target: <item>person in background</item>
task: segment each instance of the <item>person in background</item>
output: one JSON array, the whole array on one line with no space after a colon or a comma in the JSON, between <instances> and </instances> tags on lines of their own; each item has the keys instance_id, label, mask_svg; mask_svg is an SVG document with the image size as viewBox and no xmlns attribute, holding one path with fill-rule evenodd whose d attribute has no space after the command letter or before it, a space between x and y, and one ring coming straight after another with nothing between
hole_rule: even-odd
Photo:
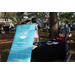
<instances>
[{"instance_id":1,"label":"person in background","mask_svg":"<svg viewBox=\"0 0 75 75\"><path fill-rule=\"evenodd\" d=\"M72 39L72 34L69 32L71 31L70 26L68 23L67 19L65 19L65 24L68 24L68 31L69 35L68 33L69 41L74 41L70 39Z\"/></svg>"},{"instance_id":2,"label":"person in background","mask_svg":"<svg viewBox=\"0 0 75 75\"><path fill-rule=\"evenodd\" d=\"M60 33L60 25L58 28L58 36Z\"/></svg>"},{"instance_id":3,"label":"person in background","mask_svg":"<svg viewBox=\"0 0 75 75\"><path fill-rule=\"evenodd\" d=\"M38 24L36 24L35 32L34 36L34 40L33 43L38 43L39 42L39 38L38 29ZM36 18L32 18L32 23L36 23Z\"/></svg>"},{"instance_id":4,"label":"person in background","mask_svg":"<svg viewBox=\"0 0 75 75\"><path fill-rule=\"evenodd\" d=\"M40 29L40 26L38 24L38 29Z\"/></svg>"},{"instance_id":5,"label":"person in background","mask_svg":"<svg viewBox=\"0 0 75 75\"><path fill-rule=\"evenodd\" d=\"M62 28L61 26L60 31L59 37L61 38L65 38L65 35L63 31L63 26Z\"/></svg>"},{"instance_id":6,"label":"person in background","mask_svg":"<svg viewBox=\"0 0 75 75\"><path fill-rule=\"evenodd\" d=\"M69 28L69 41L74 41L70 39L72 39L72 34L70 33L71 29L70 31L70 24L68 30Z\"/></svg>"}]
</instances>

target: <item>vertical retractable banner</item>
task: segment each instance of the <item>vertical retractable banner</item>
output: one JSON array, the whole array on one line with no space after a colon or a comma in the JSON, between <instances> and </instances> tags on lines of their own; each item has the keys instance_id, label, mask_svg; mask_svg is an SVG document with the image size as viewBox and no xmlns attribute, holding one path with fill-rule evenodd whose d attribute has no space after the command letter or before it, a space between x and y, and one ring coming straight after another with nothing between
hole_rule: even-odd
<instances>
[{"instance_id":1,"label":"vertical retractable banner","mask_svg":"<svg viewBox=\"0 0 75 75\"><path fill-rule=\"evenodd\" d=\"M8 62L30 62L31 58L32 49L34 37L35 29L36 23L31 23L33 24L18 25L16 31L13 42L11 48L7 61Z\"/></svg>"},{"instance_id":2,"label":"vertical retractable banner","mask_svg":"<svg viewBox=\"0 0 75 75\"><path fill-rule=\"evenodd\" d=\"M69 47L68 43L69 31L68 25L68 21L65 21L65 61L69 62L68 61L70 60L71 54L69 52Z\"/></svg>"}]
</instances>

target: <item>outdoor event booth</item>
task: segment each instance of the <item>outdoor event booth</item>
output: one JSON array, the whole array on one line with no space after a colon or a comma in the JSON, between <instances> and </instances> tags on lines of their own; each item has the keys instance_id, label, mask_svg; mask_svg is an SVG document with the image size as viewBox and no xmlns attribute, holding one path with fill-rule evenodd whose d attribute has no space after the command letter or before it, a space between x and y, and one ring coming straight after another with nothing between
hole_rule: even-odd
<instances>
[{"instance_id":1,"label":"outdoor event booth","mask_svg":"<svg viewBox=\"0 0 75 75\"><path fill-rule=\"evenodd\" d=\"M36 48L33 50L32 51L31 62L48 62L53 61L57 59L62 59L64 61L68 62L71 56L71 54L69 52L68 37L68 33L69 35L68 30L68 21L65 21L65 39L59 38L54 39L56 40L51 40L48 42L42 42L37 44L37 48ZM34 45L35 45L35 44L34 43Z\"/></svg>"},{"instance_id":2,"label":"outdoor event booth","mask_svg":"<svg viewBox=\"0 0 75 75\"><path fill-rule=\"evenodd\" d=\"M64 61L69 61L69 60L71 56L71 54L69 52L68 37L68 33L69 35L68 30L68 24L65 20L65 39L61 38L57 38L54 40L50 40L46 42L43 42L33 43L34 38L34 34L36 25L36 23L29 24L16 26L18 27L17 28L14 38L11 48L7 61L8 62L50 62L58 59L62 59ZM32 50L33 46L37 46L36 48Z\"/></svg>"}]
</instances>

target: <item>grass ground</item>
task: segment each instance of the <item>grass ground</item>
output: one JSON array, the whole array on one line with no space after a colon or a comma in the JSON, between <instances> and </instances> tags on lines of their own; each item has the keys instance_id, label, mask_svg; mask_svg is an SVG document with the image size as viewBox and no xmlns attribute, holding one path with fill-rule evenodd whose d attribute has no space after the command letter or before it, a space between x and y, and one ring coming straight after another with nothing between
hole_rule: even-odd
<instances>
[{"instance_id":1,"label":"grass ground","mask_svg":"<svg viewBox=\"0 0 75 75\"><path fill-rule=\"evenodd\" d=\"M7 61L7 58L9 54L10 50L13 40L15 32L8 32L5 34L0 36L0 61L2 62L3 60L3 62ZM69 50L70 54L72 54L71 58L69 62L75 62L75 30L70 32L72 33L73 36L72 38L73 40L73 42L70 42L69 45ZM49 37L49 31L47 31L39 30L39 36L40 42L45 42L50 40ZM58 59L58 60L53 61L55 62L62 62L62 60Z\"/></svg>"}]
</instances>

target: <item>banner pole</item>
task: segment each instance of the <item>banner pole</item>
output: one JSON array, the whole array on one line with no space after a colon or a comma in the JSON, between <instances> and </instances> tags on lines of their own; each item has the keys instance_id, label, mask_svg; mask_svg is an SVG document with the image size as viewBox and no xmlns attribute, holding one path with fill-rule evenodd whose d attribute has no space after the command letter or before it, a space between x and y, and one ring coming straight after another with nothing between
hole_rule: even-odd
<instances>
[{"instance_id":1,"label":"banner pole","mask_svg":"<svg viewBox=\"0 0 75 75\"><path fill-rule=\"evenodd\" d=\"M64 61L68 62L70 59L71 57L71 53L70 55L69 51L68 38L69 33L68 26L68 21L65 20L65 57Z\"/></svg>"}]
</instances>

